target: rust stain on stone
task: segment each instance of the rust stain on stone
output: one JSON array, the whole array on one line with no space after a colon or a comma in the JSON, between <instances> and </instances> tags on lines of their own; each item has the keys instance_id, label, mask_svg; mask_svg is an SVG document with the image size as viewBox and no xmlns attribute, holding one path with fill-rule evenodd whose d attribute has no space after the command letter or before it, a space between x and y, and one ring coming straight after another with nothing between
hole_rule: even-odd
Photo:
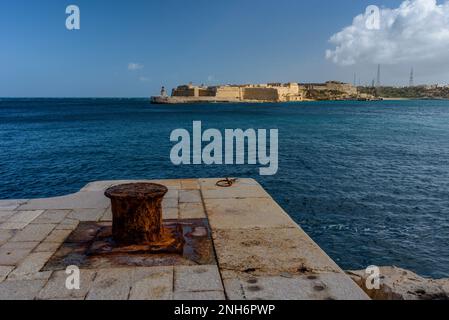
<instances>
[{"instance_id":1,"label":"rust stain on stone","mask_svg":"<svg viewBox=\"0 0 449 320\"><path fill-rule=\"evenodd\" d=\"M127 266L141 266L145 267L156 266L191 265L207 265L216 264L216 259L213 248L210 229L207 219L188 219L184 220L165 220L162 226L174 241L169 246L152 243L129 245L124 245L116 242L112 234L112 224L108 222L81 222L77 228L72 232L61 247L51 258L44 267L44 271L57 270L63 270L70 265L76 265L81 268L103 268Z\"/></svg>"}]
</instances>

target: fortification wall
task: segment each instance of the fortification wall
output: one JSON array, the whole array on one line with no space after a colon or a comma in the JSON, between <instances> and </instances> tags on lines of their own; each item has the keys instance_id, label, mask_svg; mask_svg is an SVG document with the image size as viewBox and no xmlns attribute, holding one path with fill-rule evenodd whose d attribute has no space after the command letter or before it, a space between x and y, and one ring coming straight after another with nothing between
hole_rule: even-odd
<instances>
[{"instance_id":1,"label":"fortification wall","mask_svg":"<svg viewBox=\"0 0 449 320\"><path fill-rule=\"evenodd\" d=\"M209 88L205 89L199 89L199 97L215 97L217 93L215 88Z\"/></svg>"},{"instance_id":2,"label":"fortification wall","mask_svg":"<svg viewBox=\"0 0 449 320\"><path fill-rule=\"evenodd\" d=\"M357 94L357 90L356 87L355 87L350 84L343 83L339 83L328 82L326 85L329 91L330 90L343 92L350 95L355 95Z\"/></svg>"},{"instance_id":3,"label":"fortification wall","mask_svg":"<svg viewBox=\"0 0 449 320\"><path fill-rule=\"evenodd\" d=\"M216 97L219 99L240 100L241 98L241 89L238 87L226 86L222 86L224 87L218 87L216 90Z\"/></svg>"},{"instance_id":4,"label":"fortification wall","mask_svg":"<svg viewBox=\"0 0 449 320\"><path fill-rule=\"evenodd\" d=\"M273 88L259 88L256 87L252 88L243 88L243 99L248 100L254 100L273 101L278 101L279 99L279 94L277 89Z\"/></svg>"},{"instance_id":5,"label":"fortification wall","mask_svg":"<svg viewBox=\"0 0 449 320\"><path fill-rule=\"evenodd\" d=\"M179 97L191 97L195 96L195 89L193 88L181 87L177 87L179 88L174 89L172 93L172 96Z\"/></svg>"},{"instance_id":6,"label":"fortification wall","mask_svg":"<svg viewBox=\"0 0 449 320\"><path fill-rule=\"evenodd\" d=\"M297 84L290 84L290 85L277 88L276 89L278 92L279 100L282 101L302 101L303 99L303 92Z\"/></svg>"}]
</instances>

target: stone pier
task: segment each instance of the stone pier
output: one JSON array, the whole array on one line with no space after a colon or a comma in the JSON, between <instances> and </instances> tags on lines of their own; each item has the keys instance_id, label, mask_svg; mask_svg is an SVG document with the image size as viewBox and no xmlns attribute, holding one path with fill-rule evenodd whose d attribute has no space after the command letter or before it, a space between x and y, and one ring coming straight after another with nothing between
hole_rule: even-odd
<instances>
[{"instance_id":1,"label":"stone pier","mask_svg":"<svg viewBox=\"0 0 449 320\"><path fill-rule=\"evenodd\" d=\"M0 200L0 299L121 299L142 300L185 299L202 300L227 299L231 300L276 299L306 299L311 300L338 299L368 299L368 297L282 209L258 183L251 179L239 179L233 186L226 188L217 187L216 182L221 179L191 179L185 180L102 181L90 183L77 193L55 198L23 200ZM203 252L186 254L181 256L165 255L157 259L150 255L134 256L128 259L112 255L82 256L96 245L96 238L111 225L112 217L109 199L104 196L104 191L111 186L132 182L151 182L161 184L169 189L162 202L164 223L179 222L184 226L184 236L191 240L188 252L200 242ZM67 275L64 268L69 265L79 265L81 278L80 290L68 290L65 285ZM73 259L78 255L83 257L79 260Z\"/></svg>"}]
</instances>

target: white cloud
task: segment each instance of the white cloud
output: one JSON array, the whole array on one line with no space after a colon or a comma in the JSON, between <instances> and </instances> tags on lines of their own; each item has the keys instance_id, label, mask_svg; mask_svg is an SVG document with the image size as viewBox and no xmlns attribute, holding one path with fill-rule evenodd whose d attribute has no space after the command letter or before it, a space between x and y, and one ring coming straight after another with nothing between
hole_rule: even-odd
<instances>
[{"instance_id":1,"label":"white cloud","mask_svg":"<svg viewBox=\"0 0 449 320\"><path fill-rule=\"evenodd\" d=\"M131 71L143 69L144 66L138 63L129 63L128 66L128 70L132 70Z\"/></svg>"},{"instance_id":2,"label":"white cloud","mask_svg":"<svg viewBox=\"0 0 449 320\"><path fill-rule=\"evenodd\" d=\"M335 45L335 49L326 51L326 58L339 65L347 66L361 63L382 64L402 64L407 63L430 64L443 63L443 67L449 69L449 0L439 3L435 0L406 0L396 9L380 8L380 30L369 30L366 25L369 14L361 14L354 18L352 25L345 28L331 37L329 42Z\"/></svg>"},{"instance_id":3,"label":"white cloud","mask_svg":"<svg viewBox=\"0 0 449 320\"><path fill-rule=\"evenodd\" d=\"M144 76L140 76L139 79L140 81L145 82L149 81L149 78L148 78Z\"/></svg>"}]
</instances>

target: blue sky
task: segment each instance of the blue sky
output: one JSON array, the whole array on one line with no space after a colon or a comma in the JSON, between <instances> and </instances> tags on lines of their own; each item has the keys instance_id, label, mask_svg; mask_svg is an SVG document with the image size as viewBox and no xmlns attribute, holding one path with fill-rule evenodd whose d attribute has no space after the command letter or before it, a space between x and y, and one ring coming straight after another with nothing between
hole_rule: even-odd
<instances>
[{"instance_id":1,"label":"blue sky","mask_svg":"<svg viewBox=\"0 0 449 320\"><path fill-rule=\"evenodd\" d=\"M200 84L265 82L312 81L338 80L351 82L356 71L362 82L370 82L376 71L374 62L351 66L341 66L325 58L325 51L334 47L329 42L330 37L352 23L354 17L364 12L369 4L398 8L402 1L329 0L312 1L290 0L265 1L257 0L229 0L225 1L205 0L180 1L176 0L130 1L83 0L64 1L56 0L24 1L20 0L0 1L0 97L144 97L157 94L162 84L169 88L179 84L191 82ZM69 31L65 28L65 7L70 4L78 5L81 12L81 30ZM403 65L400 76L395 72L384 71L384 82L399 83L406 80L409 70ZM138 70L128 70L129 63L140 64Z\"/></svg>"}]
</instances>

